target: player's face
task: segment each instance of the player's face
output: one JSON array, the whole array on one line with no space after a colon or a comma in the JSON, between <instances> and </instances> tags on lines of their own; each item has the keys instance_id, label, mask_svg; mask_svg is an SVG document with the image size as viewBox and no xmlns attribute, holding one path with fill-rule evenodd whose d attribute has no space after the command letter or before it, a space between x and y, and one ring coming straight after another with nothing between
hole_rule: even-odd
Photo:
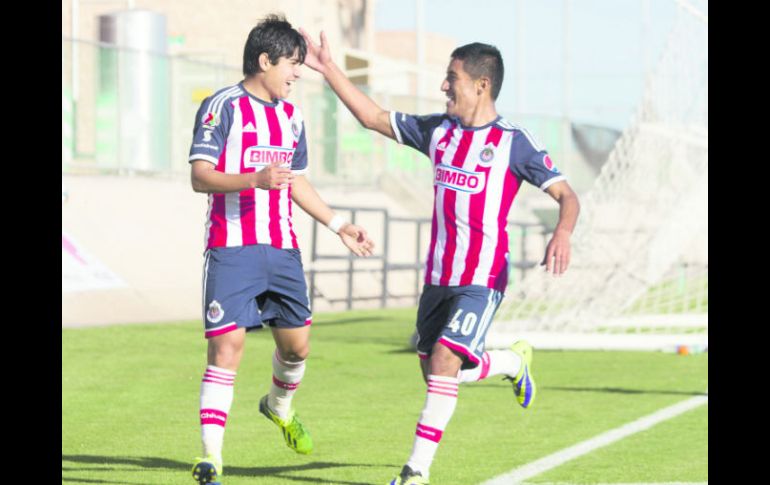
<instances>
[{"instance_id":1,"label":"player's face","mask_svg":"<svg viewBox=\"0 0 770 485\"><path fill-rule=\"evenodd\" d=\"M476 83L471 77L463 68L463 60L452 59L447 70L447 75L441 86L441 90L446 93L448 100L446 104L446 113L451 116L455 116L463 118L475 110L479 101Z\"/></svg>"},{"instance_id":2,"label":"player's face","mask_svg":"<svg viewBox=\"0 0 770 485\"><path fill-rule=\"evenodd\" d=\"M271 65L266 72L265 83L273 99L280 98L287 98L294 83L300 76L300 65L297 50L291 57L283 56L279 58L277 64Z\"/></svg>"}]
</instances>

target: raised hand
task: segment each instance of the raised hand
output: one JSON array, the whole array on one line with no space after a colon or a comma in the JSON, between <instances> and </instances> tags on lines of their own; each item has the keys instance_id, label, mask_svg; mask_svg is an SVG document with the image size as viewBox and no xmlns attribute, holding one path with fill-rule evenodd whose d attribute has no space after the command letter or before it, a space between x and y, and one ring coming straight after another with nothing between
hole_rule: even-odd
<instances>
[{"instance_id":1,"label":"raised hand","mask_svg":"<svg viewBox=\"0 0 770 485\"><path fill-rule=\"evenodd\" d=\"M322 74L324 74L326 64L332 61L327 38L325 34L322 30L320 36L320 45L315 43L309 34L300 26L299 31L306 41L307 47L307 51L304 64L316 71Z\"/></svg>"}]
</instances>

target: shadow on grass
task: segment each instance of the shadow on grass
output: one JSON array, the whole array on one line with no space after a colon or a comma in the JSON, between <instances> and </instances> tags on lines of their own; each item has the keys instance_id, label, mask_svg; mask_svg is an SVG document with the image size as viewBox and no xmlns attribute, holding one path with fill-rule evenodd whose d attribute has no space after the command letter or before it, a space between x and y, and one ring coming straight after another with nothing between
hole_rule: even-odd
<instances>
[{"instance_id":1,"label":"shadow on grass","mask_svg":"<svg viewBox=\"0 0 770 485\"><path fill-rule=\"evenodd\" d=\"M634 389L606 387L579 387L557 386L538 386L538 392L549 391L584 392L637 395L642 394L674 395L691 396L706 396L707 392L697 391L656 390L644 389ZM502 381L499 383L471 383L471 387L480 388L492 388L511 387L510 381Z\"/></svg>"},{"instance_id":2,"label":"shadow on grass","mask_svg":"<svg viewBox=\"0 0 770 485\"><path fill-rule=\"evenodd\" d=\"M392 320L392 317L384 316L378 316L375 315L371 316L366 316L346 318L338 318L326 320L322 317L313 322L314 325L319 326L328 326L348 324L371 322L380 322L386 320Z\"/></svg>"},{"instance_id":3,"label":"shadow on grass","mask_svg":"<svg viewBox=\"0 0 770 485\"><path fill-rule=\"evenodd\" d=\"M62 477L62 483L68 482L83 483L105 484L128 485L144 485L138 482L134 483L134 482L111 481L105 480L91 479L72 477Z\"/></svg>"},{"instance_id":4,"label":"shadow on grass","mask_svg":"<svg viewBox=\"0 0 770 485\"><path fill-rule=\"evenodd\" d=\"M417 356L416 351L414 348L401 346L398 348L389 350L383 353L392 354L410 354L415 356L416 357Z\"/></svg>"},{"instance_id":5,"label":"shadow on grass","mask_svg":"<svg viewBox=\"0 0 770 485\"><path fill-rule=\"evenodd\" d=\"M286 473L348 467L382 467L395 468L395 465L348 463L320 462L312 462L304 464L291 466L251 467L227 466L225 472L225 476L260 477L266 477L271 476L291 481L317 483L329 483L329 479L323 479L314 477L285 475ZM126 465L139 467L147 469L163 469L190 472L193 464L155 457L125 457L82 455L62 455L62 461L90 464L113 465L117 466ZM91 479L87 480L63 477L62 481L83 481L89 483L122 484L129 484L130 482L103 481ZM366 482L355 482L335 480L335 483L347 485L367 485ZM98 470L113 471L117 468L104 467ZM76 471L68 468L67 471Z\"/></svg>"},{"instance_id":6,"label":"shadow on grass","mask_svg":"<svg viewBox=\"0 0 770 485\"><path fill-rule=\"evenodd\" d=\"M688 391L636 389L605 387L578 387L556 386L545 386L539 389L575 392L594 392L605 393L628 394L652 394L671 395L694 396L704 396L708 394L701 391Z\"/></svg>"}]
</instances>

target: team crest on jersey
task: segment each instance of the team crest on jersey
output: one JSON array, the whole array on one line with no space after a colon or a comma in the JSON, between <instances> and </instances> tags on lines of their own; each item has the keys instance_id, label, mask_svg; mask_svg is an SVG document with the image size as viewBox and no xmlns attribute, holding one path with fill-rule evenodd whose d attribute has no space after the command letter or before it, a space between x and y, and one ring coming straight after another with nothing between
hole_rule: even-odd
<instances>
[{"instance_id":1,"label":"team crest on jersey","mask_svg":"<svg viewBox=\"0 0 770 485\"><path fill-rule=\"evenodd\" d=\"M495 156L494 149L494 145L487 145L480 153L479 157L481 162L485 164L491 163Z\"/></svg>"},{"instance_id":2,"label":"team crest on jersey","mask_svg":"<svg viewBox=\"0 0 770 485\"><path fill-rule=\"evenodd\" d=\"M300 133L300 129L297 120L292 120L292 123L291 128L295 139L299 139Z\"/></svg>"},{"instance_id":3,"label":"team crest on jersey","mask_svg":"<svg viewBox=\"0 0 770 485\"><path fill-rule=\"evenodd\" d=\"M223 319L224 315L224 311L219 303L215 300L210 303L209 308L206 314L207 320L214 324L219 323Z\"/></svg>"},{"instance_id":4,"label":"team crest on jersey","mask_svg":"<svg viewBox=\"0 0 770 485\"><path fill-rule=\"evenodd\" d=\"M450 165L440 164L436 166L436 173L434 181L435 185L441 186L455 191L473 194L477 194L483 191L485 187L486 177L485 173L473 172L466 171Z\"/></svg>"},{"instance_id":5,"label":"team crest on jersey","mask_svg":"<svg viewBox=\"0 0 770 485\"><path fill-rule=\"evenodd\" d=\"M216 127L219 123L219 117L214 113L209 112L204 115L201 120L204 126L211 127L211 128Z\"/></svg>"},{"instance_id":6,"label":"team crest on jersey","mask_svg":"<svg viewBox=\"0 0 770 485\"><path fill-rule=\"evenodd\" d=\"M448 143L447 141L443 141L439 143L436 148L439 150L443 151L447 149Z\"/></svg>"},{"instance_id":7,"label":"team crest on jersey","mask_svg":"<svg viewBox=\"0 0 770 485\"><path fill-rule=\"evenodd\" d=\"M546 168L550 171L554 173L559 173L559 171L554 164L550 158L549 155L546 154L543 159L543 162Z\"/></svg>"}]
</instances>

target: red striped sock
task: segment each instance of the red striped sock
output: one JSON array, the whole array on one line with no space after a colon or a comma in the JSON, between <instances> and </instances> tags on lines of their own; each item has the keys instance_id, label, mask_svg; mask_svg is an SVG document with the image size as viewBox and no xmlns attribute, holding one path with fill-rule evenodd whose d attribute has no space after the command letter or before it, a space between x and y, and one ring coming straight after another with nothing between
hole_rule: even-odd
<instances>
[{"instance_id":1,"label":"red striped sock","mask_svg":"<svg viewBox=\"0 0 770 485\"><path fill-rule=\"evenodd\" d=\"M294 394L301 381L305 371L305 361L295 362L287 362L281 359L276 349L272 359L273 369L272 383L268 397L268 405L273 412L283 419L287 417L291 408L291 402Z\"/></svg>"},{"instance_id":2,"label":"red striped sock","mask_svg":"<svg viewBox=\"0 0 770 485\"><path fill-rule=\"evenodd\" d=\"M492 350L483 352L481 363L472 369L462 370L458 376L461 383L479 381L497 375L503 374L511 376L515 376L519 371L521 364L521 358L515 353L509 350Z\"/></svg>"},{"instance_id":3,"label":"red striped sock","mask_svg":"<svg viewBox=\"0 0 770 485\"><path fill-rule=\"evenodd\" d=\"M413 470L421 472L424 477L428 477L430 467L445 429L456 407L459 380L453 377L428 375L428 387L426 399L416 430L412 453L407 463Z\"/></svg>"},{"instance_id":4,"label":"red striped sock","mask_svg":"<svg viewBox=\"0 0 770 485\"><path fill-rule=\"evenodd\" d=\"M206 369L202 380L200 394L200 411L201 433L204 457L211 455L221 462L221 457L224 432L227 418L233 399L234 380L236 372L210 365Z\"/></svg>"}]
</instances>

